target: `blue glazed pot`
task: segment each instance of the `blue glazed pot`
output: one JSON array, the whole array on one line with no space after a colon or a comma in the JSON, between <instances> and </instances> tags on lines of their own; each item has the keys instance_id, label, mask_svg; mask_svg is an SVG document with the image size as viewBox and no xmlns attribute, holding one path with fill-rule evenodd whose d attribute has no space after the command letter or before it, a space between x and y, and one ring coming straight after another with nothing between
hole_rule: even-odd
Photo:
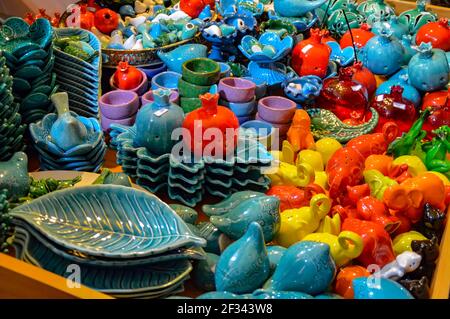
<instances>
[{"instance_id":1,"label":"blue glazed pot","mask_svg":"<svg viewBox=\"0 0 450 319\"><path fill-rule=\"evenodd\" d=\"M6 189L8 192L8 199L15 200L21 197L28 195L29 187L28 164L28 159L26 154L22 152L19 152L14 154L10 160L4 162L0 162L0 189Z\"/></svg>"},{"instance_id":2,"label":"blue glazed pot","mask_svg":"<svg viewBox=\"0 0 450 319\"><path fill-rule=\"evenodd\" d=\"M404 55L404 49L399 40L392 36L392 30L388 29L383 29L380 35L371 38L361 50L360 53L360 59L369 70L375 74L386 76L393 74L403 65Z\"/></svg>"},{"instance_id":3,"label":"blue glazed pot","mask_svg":"<svg viewBox=\"0 0 450 319\"><path fill-rule=\"evenodd\" d=\"M392 87L396 85L403 87L402 97L414 103L415 107L419 107L421 103L421 95L419 91L409 83L407 74L405 77L405 72L408 69L403 69L401 75L396 75L379 85L376 91L375 95L386 94L390 94Z\"/></svg>"},{"instance_id":4,"label":"blue glazed pot","mask_svg":"<svg viewBox=\"0 0 450 319\"><path fill-rule=\"evenodd\" d=\"M247 117L251 114L255 113L256 109L256 101L255 96L250 102L246 102L238 103L230 102L223 100L220 101L221 105L228 107L236 116L241 117Z\"/></svg>"},{"instance_id":5,"label":"blue glazed pot","mask_svg":"<svg viewBox=\"0 0 450 319\"><path fill-rule=\"evenodd\" d=\"M336 267L330 253L330 248L328 244L307 241L303 241L289 247L281 259L276 269L271 281L270 288L279 291L295 291L302 292L314 295L319 294L325 291L333 281L336 271Z\"/></svg>"},{"instance_id":6,"label":"blue glazed pot","mask_svg":"<svg viewBox=\"0 0 450 319\"><path fill-rule=\"evenodd\" d=\"M216 287L218 291L225 291L239 294L250 293L262 286L270 274L270 265L264 241L264 238L261 226L258 223L254 222L249 225L245 234L238 240L225 249L217 263L215 277Z\"/></svg>"},{"instance_id":7,"label":"blue glazed pot","mask_svg":"<svg viewBox=\"0 0 450 319\"><path fill-rule=\"evenodd\" d=\"M352 284L354 292L354 299L415 299L402 285L392 280L383 278L363 277L353 279Z\"/></svg>"},{"instance_id":8,"label":"blue glazed pot","mask_svg":"<svg viewBox=\"0 0 450 319\"><path fill-rule=\"evenodd\" d=\"M196 58L207 57L207 46L200 44L186 44L181 46L180 46L173 50L169 52L165 53L161 51L158 51L158 56L164 63L167 67L169 71L180 73L182 72L182 64L187 61Z\"/></svg>"},{"instance_id":9,"label":"blue glazed pot","mask_svg":"<svg viewBox=\"0 0 450 319\"><path fill-rule=\"evenodd\" d=\"M151 104L144 105L138 113L137 115L135 124L137 133L135 141L135 145L141 147L146 147L147 150L156 155L162 155L171 152L172 148L177 142L176 140L172 140L171 135L173 130L181 127L184 119L184 114L181 108L177 105L169 102L170 90L159 89L154 91L153 94L155 101Z\"/></svg>"},{"instance_id":10,"label":"blue glazed pot","mask_svg":"<svg viewBox=\"0 0 450 319\"><path fill-rule=\"evenodd\" d=\"M213 224L221 231L232 239L240 238L247 230L247 229L252 222L257 222L261 224L263 229L265 241L270 242L278 231L280 226L279 199L272 196L261 196L242 201L228 212L220 216L211 216L209 221Z\"/></svg>"},{"instance_id":11,"label":"blue glazed pot","mask_svg":"<svg viewBox=\"0 0 450 319\"><path fill-rule=\"evenodd\" d=\"M450 71L446 55L444 51L439 49L432 49L431 43L422 43L419 47L419 53L412 57L408 65L408 73L411 84L418 89L425 92L429 92L439 90L445 88L445 87L449 81L449 73Z\"/></svg>"}]
</instances>

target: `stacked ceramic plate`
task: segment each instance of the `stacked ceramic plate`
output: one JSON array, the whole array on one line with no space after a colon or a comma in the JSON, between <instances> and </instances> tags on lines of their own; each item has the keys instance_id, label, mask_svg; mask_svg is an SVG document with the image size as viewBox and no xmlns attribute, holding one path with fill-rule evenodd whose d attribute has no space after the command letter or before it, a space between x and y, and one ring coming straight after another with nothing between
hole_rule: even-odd
<instances>
[{"instance_id":1,"label":"stacked ceramic plate","mask_svg":"<svg viewBox=\"0 0 450 319\"><path fill-rule=\"evenodd\" d=\"M0 33L0 46L7 65L13 78L13 92L15 99L20 105L20 112L24 123L30 123L35 122L43 118L43 116L53 111L53 107L49 97L57 91L56 76L53 72L55 59L52 46L53 30L49 21L45 19L37 19L31 26L21 18L13 17L6 20Z\"/></svg>"},{"instance_id":2,"label":"stacked ceramic plate","mask_svg":"<svg viewBox=\"0 0 450 319\"><path fill-rule=\"evenodd\" d=\"M170 207L153 195L133 188L114 185L93 185L67 189L51 193L14 209L10 212L16 229L14 242L17 258L21 259L62 276L72 273L78 268L81 284L120 298L154 298L168 296L182 291L184 282L188 279L192 266L189 259L204 259L204 254L199 246L205 246L207 241L195 235L183 221Z\"/></svg>"},{"instance_id":3,"label":"stacked ceramic plate","mask_svg":"<svg viewBox=\"0 0 450 319\"><path fill-rule=\"evenodd\" d=\"M72 112L71 114L81 122L86 127L87 135L87 140L80 144L66 150L57 145L52 138L48 139L53 125L59 117L54 113L46 115L40 122L31 124L29 128L34 143L33 144L39 155L41 170L70 170L92 172L98 172L102 166L107 149L104 137L103 132L97 119L80 116Z\"/></svg>"},{"instance_id":4,"label":"stacked ceramic plate","mask_svg":"<svg viewBox=\"0 0 450 319\"><path fill-rule=\"evenodd\" d=\"M56 30L56 37L61 38L70 37L74 36L79 37L79 40L88 43L94 50L98 51L98 55L91 62L87 62L79 58L69 54L55 47L55 64L54 71L57 75L57 82L61 89L69 94L69 100L72 111L82 116L89 117L94 117L98 118L98 102L100 86L101 73L100 43L96 36L90 32L82 29L70 28L61 28Z\"/></svg>"},{"instance_id":5,"label":"stacked ceramic plate","mask_svg":"<svg viewBox=\"0 0 450 319\"><path fill-rule=\"evenodd\" d=\"M9 73L9 70L5 64L5 58L1 57L0 60L0 161L4 161L9 160L14 153L24 149L23 137L26 127L25 125L21 125L21 116L19 112L19 104L15 103L12 93L12 86L13 80Z\"/></svg>"}]
</instances>

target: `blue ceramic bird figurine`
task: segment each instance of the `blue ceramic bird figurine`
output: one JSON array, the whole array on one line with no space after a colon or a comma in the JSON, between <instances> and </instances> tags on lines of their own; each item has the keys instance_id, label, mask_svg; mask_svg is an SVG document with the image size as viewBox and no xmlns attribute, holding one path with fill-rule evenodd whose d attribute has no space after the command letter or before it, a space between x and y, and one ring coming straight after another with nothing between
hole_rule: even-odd
<instances>
[{"instance_id":1,"label":"blue ceramic bird figurine","mask_svg":"<svg viewBox=\"0 0 450 319\"><path fill-rule=\"evenodd\" d=\"M323 5L327 0L274 0L273 5L274 3L274 9L280 16L287 17L300 17L304 15L309 12L311 12L315 9Z\"/></svg>"},{"instance_id":2,"label":"blue ceramic bird figurine","mask_svg":"<svg viewBox=\"0 0 450 319\"><path fill-rule=\"evenodd\" d=\"M225 249L216 265L215 276L216 289L219 291L225 291L237 294L250 293L262 286L270 274L270 266L261 226L258 223L254 222L249 225L247 230L243 236L238 240Z\"/></svg>"},{"instance_id":3,"label":"blue ceramic bird figurine","mask_svg":"<svg viewBox=\"0 0 450 319\"><path fill-rule=\"evenodd\" d=\"M242 191L234 193L225 199L218 203L213 205L203 205L202 210L207 216L222 215L228 213L232 209L238 205L243 201L250 198L265 196L265 194L260 192L250 191Z\"/></svg>"},{"instance_id":4,"label":"blue ceramic bird figurine","mask_svg":"<svg viewBox=\"0 0 450 319\"><path fill-rule=\"evenodd\" d=\"M196 58L207 57L207 46L200 44L184 44L168 52L158 51L157 54L160 59L168 66L168 70L180 73L182 72L182 67L183 63L189 60Z\"/></svg>"},{"instance_id":5,"label":"blue ceramic bird figurine","mask_svg":"<svg viewBox=\"0 0 450 319\"><path fill-rule=\"evenodd\" d=\"M134 9L131 5L124 5L120 7L119 12L122 17L130 17L134 18L136 15L136 13Z\"/></svg>"}]
</instances>

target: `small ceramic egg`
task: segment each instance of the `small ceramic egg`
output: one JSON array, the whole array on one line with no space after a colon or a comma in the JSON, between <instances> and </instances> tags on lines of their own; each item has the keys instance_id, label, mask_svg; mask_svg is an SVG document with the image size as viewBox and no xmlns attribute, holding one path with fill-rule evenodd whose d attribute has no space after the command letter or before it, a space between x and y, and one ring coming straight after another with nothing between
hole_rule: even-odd
<instances>
[{"instance_id":1,"label":"small ceramic egg","mask_svg":"<svg viewBox=\"0 0 450 319\"><path fill-rule=\"evenodd\" d=\"M204 30L205 33L211 36L215 36L220 37L222 36L222 32L220 28L216 25L211 25L211 26L205 29Z\"/></svg>"}]
</instances>

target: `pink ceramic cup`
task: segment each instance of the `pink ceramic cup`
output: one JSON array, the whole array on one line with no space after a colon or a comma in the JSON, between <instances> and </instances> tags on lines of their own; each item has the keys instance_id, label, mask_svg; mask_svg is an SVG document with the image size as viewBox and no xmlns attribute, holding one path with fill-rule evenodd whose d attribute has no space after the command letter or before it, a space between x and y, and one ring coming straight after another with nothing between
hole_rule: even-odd
<instances>
[{"instance_id":1,"label":"pink ceramic cup","mask_svg":"<svg viewBox=\"0 0 450 319\"><path fill-rule=\"evenodd\" d=\"M270 122L271 121L267 121L262 118L259 113L256 113L255 119L258 120L269 123L270 124L275 128L273 129L278 129L278 134L281 138L282 137L286 136L287 132L289 129L291 125L291 122L283 124Z\"/></svg>"},{"instance_id":2,"label":"pink ceramic cup","mask_svg":"<svg viewBox=\"0 0 450 319\"><path fill-rule=\"evenodd\" d=\"M99 107L102 115L112 120L119 120L128 118L137 112L139 108L140 104L139 97L136 93L132 91L120 90L116 90L107 93L99 99Z\"/></svg>"},{"instance_id":3,"label":"pink ceramic cup","mask_svg":"<svg viewBox=\"0 0 450 319\"><path fill-rule=\"evenodd\" d=\"M141 105L143 106L147 104L152 103L154 102L153 91L154 90L150 90L141 97ZM178 104L179 100L179 94L177 91L173 90L171 90L171 93L169 98L172 103Z\"/></svg>"},{"instance_id":4,"label":"pink ceramic cup","mask_svg":"<svg viewBox=\"0 0 450 319\"><path fill-rule=\"evenodd\" d=\"M110 130L110 125L113 124L119 124L127 126L132 126L134 125L137 113L134 114L128 118L118 120L114 120L110 119L103 115L101 115L101 126L103 131L105 132L109 132Z\"/></svg>"},{"instance_id":5,"label":"pink ceramic cup","mask_svg":"<svg viewBox=\"0 0 450 319\"><path fill-rule=\"evenodd\" d=\"M234 103L243 103L248 102L254 98L255 94L256 86L254 82L245 79L233 77L228 77L220 80L218 86L218 91L222 99Z\"/></svg>"},{"instance_id":6,"label":"pink ceramic cup","mask_svg":"<svg viewBox=\"0 0 450 319\"><path fill-rule=\"evenodd\" d=\"M296 103L284 97L278 96L269 96L261 99L258 103L258 112L261 119L270 123L281 124L286 124L291 122L297 107Z\"/></svg>"},{"instance_id":7,"label":"pink ceramic cup","mask_svg":"<svg viewBox=\"0 0 450 319\"><path fill-rule=\"evenodd\" d=\"M148 89L148 79L146 74L142 70L138 69L139 73L140 71L142 75L142 81L140 85L134 89L130 90L131 91L135 92L140 96L142 96ZM110 86L115 90L117 90L119 88L115 85L114 80L114 74L113 74L110 79Z\"/></svg>"}]
</instances>

